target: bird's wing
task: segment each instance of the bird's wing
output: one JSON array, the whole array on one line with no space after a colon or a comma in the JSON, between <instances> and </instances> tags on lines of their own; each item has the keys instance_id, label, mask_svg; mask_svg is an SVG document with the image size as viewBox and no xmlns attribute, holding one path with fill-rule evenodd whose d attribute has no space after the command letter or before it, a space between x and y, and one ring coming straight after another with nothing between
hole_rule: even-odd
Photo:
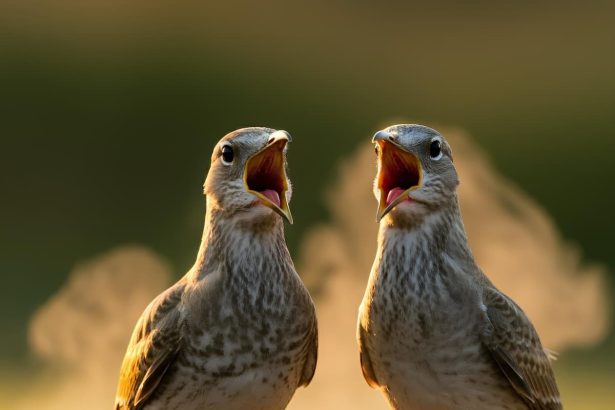
<instances>
[{"instance_id":1,"label":"bird's wing","mask_svg":"<svg viewBox=\"0 0 615 410\"><path fill-rule=\"evenodd\" d=\"M483 341L500 370L517 393L527 402L529 409L536 410L556 410L562 408L559 393L549 359L542 345L535 329L520 307L507 297L494 288L487 287L483 295L483 302L485 306L489 324L483 337Z\"/></svg>"},{"instance_id":2,"label":"bird's wing","mask_svg":"<svg viewBox=\"0 0 615 410\"><path fill-rule=\"evenodd\" d=\"M180 342L179 327L179 312L177 308L183 289L182 285L176 285L156 297L145 310L136 325L121 367L115 405L115 410L137 410L141 409L157 388L176 356Z\"/></svg>"},{"instance_id":3,"label":"bird's wing","mask_svg":"<svg viewBox=\"0 0 615 410\"><path fill-rule=\"evenodd\" d=\"M365 340L366 335L366 331L363 326L359 321L357 336L359 346L360 356L360 362L362 371L364 378L370 387L374 388L378 388L380 386L375 375L370 357L368 351Z\"/></svg>"},{"instance_id":4,"label":"bird's wing","mask_svg":"<svg viewBox=\"0 0 615 410\"><path fill-rule=\"evenodd\" d=\"M316 318L314 315L314 320L309 337L309 341L307 346L306 361L304 365L301 377L299 383L300 386L307 386L311 381L314 375L316 367L318 356L318 331Z\"/></svg>"}]
</instances>

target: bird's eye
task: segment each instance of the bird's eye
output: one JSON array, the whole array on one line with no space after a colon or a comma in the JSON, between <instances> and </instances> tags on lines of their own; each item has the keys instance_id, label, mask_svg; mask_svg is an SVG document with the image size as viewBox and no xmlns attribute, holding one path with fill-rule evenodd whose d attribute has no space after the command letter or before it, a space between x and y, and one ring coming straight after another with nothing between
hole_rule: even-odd
<instances>
[{"instance_id":1,"label":"bird's eye","mask_svg":"<svg viewBox=\"0 0 615 410\"><path fill-rule=\"evenodd\" d=\"M374 148L375 153L377 154L379 153L379 149L378 145L375 145Z\"/></svg>"},{"instance_id":2,"label":"bird's eye","mask_svg":"<svg viewBox=\"0 0 615 410\"><path fill-rule=\"evenodd\" d=\"M221 154L222 162L226 165L230 165L232 162L234 158L234 153L233 149L231 145L224 145L221 149Z\"/></svg>"},{"instance_id":3,"label":"bird's eye","mask_svg":"<svg viewBox=\"0 0 615 410\"><path fill-rule=\"evenodd\" d=\"M442 149L441 142L439 139L435 139L431 141L429 148L430 157L435 160L437 160L441 158L442 154Z\"/></svg>"}]
</instances>

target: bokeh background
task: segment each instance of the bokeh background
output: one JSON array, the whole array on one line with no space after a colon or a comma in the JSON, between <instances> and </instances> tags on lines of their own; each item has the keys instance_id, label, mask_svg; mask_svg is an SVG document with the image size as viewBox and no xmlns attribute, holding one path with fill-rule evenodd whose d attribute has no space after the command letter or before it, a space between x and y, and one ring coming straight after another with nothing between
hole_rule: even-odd
<instances>
[{"instance_id":1,"label":"bokeh background","mask_svg":"<svg viewBox=\"0 0 615 410\"><path fill-rule=\"evenodd\" d=\"M354 340L354 316L363 290L375 244L375 203L368 190L375 167L367 142L374 131L395 122L419 122L437 127L452 141L461 175L462 206L475 254L491 278L523 305L548 344L561 353L554 367L567 409L611 409L615 402L615 334L611 325L614 310L613 191L615 136L615 3L603 1L517 2L512 3L439 1L426 5L413 2L349 0L185 2L149 1L1 0L0 15L0 407L20 409L110 409L119 365L134 320L151 298L191 266L200 239L204 206L201 189L214 143L228 131L254 124L289 130L294 138L290 153L290 174L296 189L291 205L296 224L287 228L288 243L303 277L315 296L321 322L321 359L313 387L301 391L290 406L295 409L385 408L380 396L362 383Z\"/></svg>"}]
</instances>

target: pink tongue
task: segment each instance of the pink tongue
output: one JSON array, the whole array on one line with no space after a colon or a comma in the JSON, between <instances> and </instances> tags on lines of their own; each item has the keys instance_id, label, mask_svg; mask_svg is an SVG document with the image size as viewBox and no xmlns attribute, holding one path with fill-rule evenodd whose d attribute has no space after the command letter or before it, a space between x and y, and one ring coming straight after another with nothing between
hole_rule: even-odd
<instances>
[{"instance_id":1,"label":"pink tongue","mask_svg":"<svg viewBox=\"0 0 615 410\"><path fill-rule=\"evenodd\" d=\"M274 190L266 189L268 190L260 191L260 193L271 201L271 202L279 207L281 206L281 203L280 198L278 193Z\"/></svg>"},{"instance_id":2,"label":"pink tongue","mask_svg":"<svg viewBox=\"0 0 615 410\"><path fill-rule=\"evenodd\" d=\"M386 202L388 206L391 202L392 202L404 192L405 190L401 188L397 187L390 190L387 196L387 200Z\"/></svg>"}]
</instances>

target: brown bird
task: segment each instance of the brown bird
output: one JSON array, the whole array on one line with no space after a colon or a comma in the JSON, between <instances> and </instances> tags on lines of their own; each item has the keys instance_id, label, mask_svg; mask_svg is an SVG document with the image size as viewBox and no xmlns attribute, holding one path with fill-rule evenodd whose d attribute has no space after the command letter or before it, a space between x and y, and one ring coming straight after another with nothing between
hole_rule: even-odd
<instances>
[{"instance_id":1,"label":"brown bird","mask_svg":"<svg viewBox=\"0 0 615 410\"><path fill-rule=\"evenodd\" d=\"M560 398L548 356L542 346L538 334L520 307L493 285L476 264L469 248L460 212L456 191L458 180L449 143L434 129L418 125L395 125L378 132L373 138L378 156L378 169L374 190L379 206L377 217L380 223L377 251L365 295L359 310L358 337L363 375L370 386L381 389L391 408L404 410L457 409L477 410L484 409L562 409Z\"/></svg>"},{"instance_id":2,"label":"brown bird","mask_svg":"<svg viewBox=\"0 0 615 410\"><path fill-rule=\"evenodd\" d=\"M298 387L309 385L314 373L317 359L317 324L312 300L296 272L285 242L283 218L292 221L288 203L291 196L291 186L286 174L286 146L290 139L288 133L265 128L246 128L229 133L215 146L204 188L207 203L202 241L194 266L174 285L155 298L146 309L136 325L121 368L115 410L200 409L249 410L284 409Z\"/></svg>"}]
</instances>

